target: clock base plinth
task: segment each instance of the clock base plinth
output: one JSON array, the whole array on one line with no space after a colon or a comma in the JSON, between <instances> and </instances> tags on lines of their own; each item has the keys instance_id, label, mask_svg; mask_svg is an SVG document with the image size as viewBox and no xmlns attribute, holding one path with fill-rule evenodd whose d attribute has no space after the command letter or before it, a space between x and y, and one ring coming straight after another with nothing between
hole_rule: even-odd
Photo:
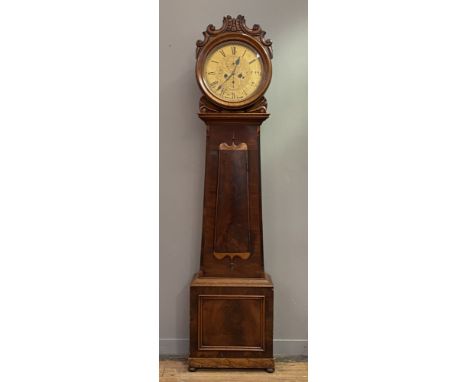
<instances>
[{"instance_id":1,"label":"clock base plinth","mask_svg":"<svg viewBox=\"0 0 468 382\"><path fill-rule=\"evenodd\" d=\"M197 369L208 368L223 368L225 369L230 368L243 369L241 368L254 369L264 369L270 373L274 372L274 358L188 358L189 371L196 371Z\"/></svg>"},{"instance_id":2,"label":"clock base plinth","mask_svg":"<svg viewBox=\"0 0 468 382\"><path fill-rule=\"evenodd\" d=\"M273 344L273 285L271 279L267 274L264 278L232 278L202 277L197 273L191 283L190 292L190 356L188 360L189 370L200 368L260 368L274 371Z\"/></svg>"}]
</instances>

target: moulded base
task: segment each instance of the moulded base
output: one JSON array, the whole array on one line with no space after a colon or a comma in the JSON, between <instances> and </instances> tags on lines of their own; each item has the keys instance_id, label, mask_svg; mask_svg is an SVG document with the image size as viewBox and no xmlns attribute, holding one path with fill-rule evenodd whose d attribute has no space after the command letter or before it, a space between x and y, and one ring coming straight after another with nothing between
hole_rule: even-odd
<instances>
[{"instance_id":1,"label":"moulded base","mask_svg":"<svg viewBox=\"0 0 468 382\"><path fill-rule=\"evenodd\" d=\"M269 372L274 372L274 358L188 358L189 371L194 371L199 368L256 368L265 369Z\"/></svg>"}]
</instances>

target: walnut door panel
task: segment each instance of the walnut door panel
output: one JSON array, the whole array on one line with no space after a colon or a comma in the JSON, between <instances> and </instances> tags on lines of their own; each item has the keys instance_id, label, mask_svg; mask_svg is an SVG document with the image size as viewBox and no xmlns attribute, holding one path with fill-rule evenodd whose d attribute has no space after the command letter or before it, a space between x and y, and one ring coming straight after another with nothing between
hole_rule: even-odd
<instances>
[{"instance_id":1,"label":"walnut door panel","mask_svg":"<svg viewBox=\"0 0 468 382\"><path fill-rule=\"evenodd\" d=\"M222 143L219 148L218 174L214 244L214 253L216 258L221 259L227 256L237 256L245 259L250 256L249 223L249 201L248 178L248 152L246 143L229 145Z\"/></svg>"}]
</instances>

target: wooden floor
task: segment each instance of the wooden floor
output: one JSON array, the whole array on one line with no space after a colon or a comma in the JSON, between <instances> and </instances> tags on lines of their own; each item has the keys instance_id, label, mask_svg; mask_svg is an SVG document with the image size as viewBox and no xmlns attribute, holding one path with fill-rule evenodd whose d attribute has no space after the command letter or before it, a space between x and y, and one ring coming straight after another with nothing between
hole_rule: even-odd
<instances>
[{"instance_id":1,"label":"wooden floor","mask_svg":"<svg viewBox=\"0 0 468 382\"><path fill-rule=\"evenodd\" d=\"M187 371L187 364L186 360L180 359L168 359L164 360L160 360L160 377L159 382L239 382L243 381L262 382L278 381L285 382L307 382L307 361L292 361L280 360L275 362L275 373L268 373L263 370L246 370L234 369L225 370L203 369L192 372Z\"/></svg>"}]
</instances>

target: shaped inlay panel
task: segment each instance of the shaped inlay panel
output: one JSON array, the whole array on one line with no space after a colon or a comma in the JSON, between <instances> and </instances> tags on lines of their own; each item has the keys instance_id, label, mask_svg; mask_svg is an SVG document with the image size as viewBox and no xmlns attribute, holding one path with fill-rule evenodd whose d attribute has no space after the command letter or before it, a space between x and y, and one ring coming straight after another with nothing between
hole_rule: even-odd
<instances>
[{"instance_id":1,"label":"shaped inlay panel","mask_svg":"<svg viewBox=\"0 0 468 382\"><path fill-rule=\"evenodd\" d=\"M223 142L219 147L219 155L216 210L214 244L214 256L220 260L227 256L232 258L237 256L245 260L250 256L249 217L248 161L248 154L247 145L244 143L229 145Z\"/></svg>"}]
</instances>

